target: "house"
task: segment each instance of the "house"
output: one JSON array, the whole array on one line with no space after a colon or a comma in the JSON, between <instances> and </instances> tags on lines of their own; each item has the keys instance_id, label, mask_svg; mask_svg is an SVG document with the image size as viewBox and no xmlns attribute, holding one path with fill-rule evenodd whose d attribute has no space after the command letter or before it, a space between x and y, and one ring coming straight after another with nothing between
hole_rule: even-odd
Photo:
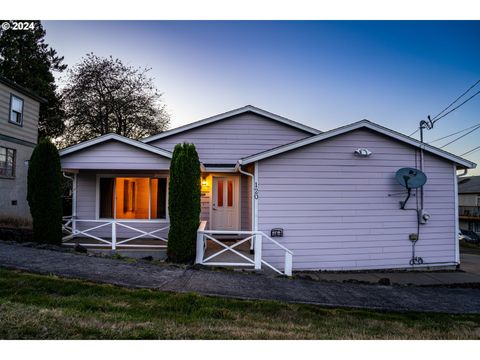
<instances>
[{"instance_id":1,"label":"house","mask_svg":"<svg viewBox=\"0 0 480 360\"><path fill-rule=\"evenodd\" d=\"M46 100L26 89L5 78L0 75L0 218L12 218L29 221L31 218L30 211L27 201L27 184L28 162L37 143L38 131L38 124L40 104Z\"/></svg>"},{"instance_id":2,"label":"house","mask_svg":"<svg viewBox=\"0 0 480 360\"><path fill-rule=\"evenodd\" d=\"M348 270L445 266L456 266L459 262L456 170L476 167L474 163L366 120L323 132L252 106L245 107L208 118L137 141L110 134L66 148L60 152L63 170L74 175L73 217L66 220L67 242L76 237L88 238L85 245L121 247L135 246L134 242L144 238L156 240L158 245L151 243L142 246L165 246L168 223L168 181L170 161L175 144L185 142L195 143L202 165L201 224L198 233L196 262L207 265L229 265L272 269L281 273L291 274L292 270ZM406 167L423 169L429 179L422 188L408 190L396 181L396 171ZM403 210L400 202L406 200L407 192L412 196ZM419 232L418 242L409 240Z\"/></svg>"},{"instance_id":3,"label":"house","mask_svg":"<svg viewBox=\"0 0 480 360\"><path fill-rule=\"evenodd\" d=\"M472 176L468 177L462 178L458 181L459 213L460 229L472 231L480 235L480 176Z\"/></svg>"}]
</instances>

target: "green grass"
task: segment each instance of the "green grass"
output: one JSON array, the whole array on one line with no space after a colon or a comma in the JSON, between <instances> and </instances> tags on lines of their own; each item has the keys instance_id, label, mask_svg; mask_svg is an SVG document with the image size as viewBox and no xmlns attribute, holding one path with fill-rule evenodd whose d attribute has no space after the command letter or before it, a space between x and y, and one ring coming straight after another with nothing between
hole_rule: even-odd
<instances>
[{"instance_id":1,"label":"green grass","mask_svg":"<svg viewBox=\"0 0 480 360\"><path fill-rule=\"evenodd\" d=\"M269 301L247 301L207 297L193 294L176 294L147 290L134 290L80 281L0 269L0 339L7 339L476 339L480 338L480 315L460 315L388 312L322 308L317 306L284 303Z\"/></svg>"}]
</instances>

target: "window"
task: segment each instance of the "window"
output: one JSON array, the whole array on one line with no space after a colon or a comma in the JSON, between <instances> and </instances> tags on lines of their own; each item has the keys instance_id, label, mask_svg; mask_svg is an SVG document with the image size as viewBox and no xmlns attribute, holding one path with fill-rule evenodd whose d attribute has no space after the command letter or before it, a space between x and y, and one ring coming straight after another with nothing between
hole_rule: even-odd
<instances>
[{"instance_id":1,"label":"window","mask_svg":"<svg viewBox=\"0 0 480 360\"><path fill-rule=\"evenodd\" d=\"M127 219L166 219L167 199L167 178L152 178L144 177L140 178L122 177L114 178L100 178L99 185L99 217L104 218Z\"/></svg>"},{"instance_id":2,"label":"window","mask_svg":"<svg viewBox=\"0 0 480 360\"><path fill-rule=\"evenodd\" d=\"M15 177L15 169L16 155L16 151L17 150L8 148L2 147L0 147L0 176L9 177Z\"/></svg>"},{"instance_id":3,"label":"window","mask_svg":"<svg viewBox=\"0 0 480 360\"><path fill-rule=\"evenodd\" d=\"M24 103L23 99L20 98L12 94L11 96L10 105L10 122L11 122L18 125L22 125L23 121L23 107Z\"/></svg>"}]
</instances>

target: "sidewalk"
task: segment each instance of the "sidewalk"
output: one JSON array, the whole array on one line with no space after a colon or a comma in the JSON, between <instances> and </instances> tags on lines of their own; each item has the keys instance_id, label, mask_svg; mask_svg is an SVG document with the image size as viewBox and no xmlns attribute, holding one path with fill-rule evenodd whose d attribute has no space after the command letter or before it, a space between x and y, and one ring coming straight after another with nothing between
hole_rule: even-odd
<instances>
[{"instance_id":1,"label":"sidewalk","mask_svg":"<svg viewBox=\"0 0 480 360\"><path fill-rule=\"evenodd\" d=\"M220 271L200 270L169 265L157 265L144 262L130 263L125 261L28 247L17 244L0 241L0 267L87 280L135 288L148 288L165 291L180 292L196 292L205 295L236 298L274 300L314 304L323 306L377 309L392 311L407 311L465 313L480 313L480 289L463 288L371 285L281 278L264 275L248 274L231 271Z\"/></svg>"},{"instance_id":2,"label":"sidewalk","mask_svg":"<svg viewBox=\"0 0 480 360\"><path fill-rule=\"evenodd\" d=\"M320 281L357 282L378 284L381 279L388 279L392 285L418 285L422 286L435 285L480 284L480 255L466 254L461 254L461 264L460 271L403 271L363 272L330 273L326 272L315 272L302 274L301 277L305 277Z\"/></svg>"}]
</instances>

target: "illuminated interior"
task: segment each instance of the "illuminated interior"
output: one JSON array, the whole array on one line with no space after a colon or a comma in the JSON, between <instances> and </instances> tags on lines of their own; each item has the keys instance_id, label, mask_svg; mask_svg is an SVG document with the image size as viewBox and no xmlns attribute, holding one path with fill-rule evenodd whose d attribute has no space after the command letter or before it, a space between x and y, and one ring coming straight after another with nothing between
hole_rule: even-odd
<instances>
[{"instance_id":1,"label":"illuminated interior","mask_svg":"<svg viewBox=\"0 0 480 360\"><path fill-rule=\"evenodd\" d=\"M116 190L116 219L148 219L149 201L149 178L116 178L115 186Z\"/></svg>"},{"instance_id":2,"label":"illuminated interior","mask_svg":"<svg viewBox=\"0 0 480 360\"><path fill-rule=\"evenodd\" d=\"M152 178L144 177L140 178L128 177L119 177L117 178L100 178L100 218L133 219L162 219L166 218L166 178Z\"/></svg>"}]
</instances>

